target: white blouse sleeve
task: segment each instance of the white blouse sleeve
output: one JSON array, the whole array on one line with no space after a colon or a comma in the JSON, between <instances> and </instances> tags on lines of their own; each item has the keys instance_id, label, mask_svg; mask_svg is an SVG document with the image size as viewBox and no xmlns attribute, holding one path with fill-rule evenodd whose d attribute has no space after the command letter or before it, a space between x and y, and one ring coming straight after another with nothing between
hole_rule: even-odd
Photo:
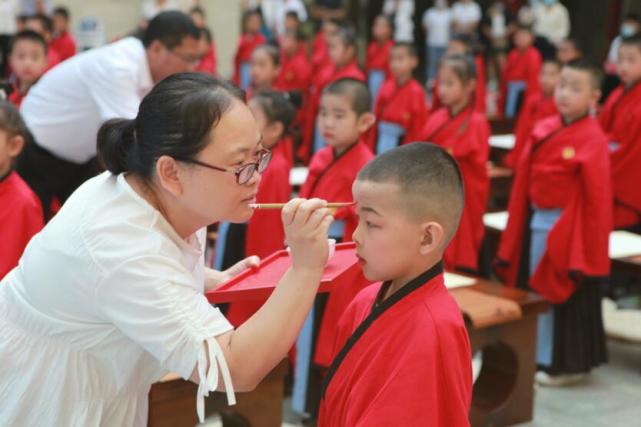
<instances>
[{"instance_id":1,"label":"white blouse sleeve","mask_svg":"<svg viewBox=\"0 0 641 427\"><path fill-rule=\"evenodd\" d=\"M212 307L198 288L192 275L179 263L160 256L145 256L129 260L114 269L101 282L96 289L95 302L107 321L111 322L124 334L137 343L158 360L163 368L177 373L188 380L196 366L199 377L197 404L198 415L202 422L204 415L204 396L217 389L219 382L219 370L222 375L229 404L234 405L235 399L230 373L222 351L215 337L234 328L216 307ZM207 372L207 359L209 359L209 368Z\"/></svg>"}]
</instances>

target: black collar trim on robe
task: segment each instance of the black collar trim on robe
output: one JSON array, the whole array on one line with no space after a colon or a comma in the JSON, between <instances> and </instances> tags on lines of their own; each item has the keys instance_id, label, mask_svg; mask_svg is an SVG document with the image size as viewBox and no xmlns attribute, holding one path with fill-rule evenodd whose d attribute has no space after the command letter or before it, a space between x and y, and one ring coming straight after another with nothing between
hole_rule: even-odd
<instances>
[{"instance_id":1,"label":"black collar trim on robe","mask_svg":"<svg viewBox=\"0 0 641 427\"><path fill-rule=\"evenodd\" d=\"M360 325L356 329L336 356L332 362L323 381L321 389L321 398L324 398L327 389L334 375L351 349L373 323L383 314L402 299L443 273L443 263L441 261L414 279L409 282L388 298L379 304L375 303L370 313ZM379 301L392 282L384 282L379 291L375 301Z\"/></svg>"},{"instance_id":2,"label":"black collar trim on robe","mask_svg":"<svg viewBox=\"0 0 641 427\"><path fill-rule=\"evenodd\" d=\"M345 150L342 154L337 155L335 150L336 149L332 148L332 153L334 158L330 164L319 174L311 189L310 188L310 193L309 197L313 197L314 192L316 188L327 171L339 161L343 157L357 146L361 139L359 139Z\"/></svg>"}]
</instances>

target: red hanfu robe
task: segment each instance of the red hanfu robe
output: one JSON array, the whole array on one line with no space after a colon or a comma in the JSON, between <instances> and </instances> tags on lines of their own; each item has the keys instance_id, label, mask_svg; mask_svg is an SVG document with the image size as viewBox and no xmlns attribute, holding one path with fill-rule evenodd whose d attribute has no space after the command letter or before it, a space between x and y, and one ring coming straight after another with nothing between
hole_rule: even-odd
<instances>
[{"instance_id":1,"label":"red hanfu robe","mask_svg":"<svg viewBox=\"0 0 641 427\"><path fill-rule=\"evenodd\" d=\"M517 168L509 205L509 218L507 227L502 236L498 252L497 271L510 286L516 284L521 263L522 247L530 227L530 211L532 204L542 209L563 208L561 215L548 234L547 246L536 271L530 273L529 285L552 304L563 304L576 290L576 280L582 277L606 277L609 273L610 261L608 253L608 240L612 225L612 202L607 139L596 120L590 117L580 119L568 125L563 124L559 115L544 120L535 126L532 136L526 145Z\"/></svg>"},{"instance_id":2,"label":"red hanfu robe","mask_svg":"<svg viewBox=\"0 0 641 427\"><path fill-rule=\"evenodd\" d=\"M394 45L394 40L389 40L382 44L376 41L372 41L369 45L367 51L366 71L369 72L373 70L379 70L384 71L386 77L390 77L389 61L389 57L391 49Z\"/></svg>"},{"instance_id":3,"label":"red hanfu robe","mask_svg":"<svg viewBox=\"0 0 641 427\"><path fill-rule=\"evenodd\" d=\"M519 114L515 129L515 146L505 158L505 164L510 168L514 169L518 163L519 158L524 146L529 138L536 123L548 117L558 114L554 98L554 96L545 97L541 92L533 95L527 99Z\"/></svg>"},{"instance_id":4,"label":"red hanfu robe","mask_svg":"<svg viewBox=\"0 0 641 427\"><path fill-rule=\"evenodd\" d=\"M330 63L321 69L316 76L312 78L312 83L309 90L309 97L306 110L305 121L305 128L303 134L303 140L297 152L298 157L304 161L309 159L313 142L316 119L320 106L320 101L323 89L327 85L342 78L353 78L361 81L365 81L365 76L355 60L340 69Z\"/></svg>"},{"instance_id":5,"label":"red hanfu robe","mask_svg":"<svg viewBox=\"0 0 641 427\"><path fill-rule=\"evenodd\" d=\"M542 59L540 53L535 47L531 46L524 51L515 48L509 53L501 76L498 106L498 112L501 117L504 113L507 94L508 83L514 81L523 81L527 84L527 88L524 94L524 100L536 93L540 92L539 76L542 64Z\"/></svg>"},{"instance_id":6,"label":"red hanfu robe","mask_svg":"<svg viewBox=\"0 0 641 427\"><path fill-rule=\"evenodd\" d=\"M399 125L406 130L400 144L418 141L422 135L422 131L428 116L428 111L424 91L422 85L412 78L402 86L399 87L397 81L393 77L386 80L381 87L375 105L374 110L377 121L389 122ZM373 126L372 135L373 135L371 149L375 151L376 135L376 130Z\"/></svg>"},{"instance_id":7,"label":"red hanfu robe","mask_svg":"<svg viewBox=\"0 0 641 427\"><path fill-rule=\"evenodd\" d=\"M2 239L0 246L0 280L16 266L27 244L33 236L44 227L44 219L40 201L28 186L16 172L12 171L4 179L0 180L0 228L0 235Z\"/></svg>"},{"instance_id":8,"label":"red hanfu robe","mask_svg":"<svg viewBox=\"0 0 641 427\"><path fill-rule=\"evenodd\" d=\"M209 48L197 66L195 71L216 75L217 73L217 54L215 45L212 41Z\"/></svg>"},{"instance_id":9,"label":"red hanfu robe","mask_svg":"<svg viewBox=\"0 0 641 427\"><path fill-rule=\"evenodd\" d=\"M77 50L76 43L73 37L67 32L62 32L52 39L49 43L49 49L52 49L56 51L61 62L75 55Z\"/></svg>"},{"instance_id":10,"label":"red hanfu robe","mask_svg":"<svg viewBox=\"0 0 641 427\"><path fill-rule=\"evenodd\" d=\"M245 32L241 37L239 41L234 59L234 71L233 82L238 85L240 82L240 70L241 64L250 60L254 49L257 47L266 43L265 37L259 33L253 35Z\"/></svg>"},{"instance_id":11,"label":"red hanfu robe","mask_svg":"<svg viewBox=\"0 0 641 427\"><path fill-rule=\"evenodd\" d=\"M610 154L614 204L614 228L625 228L641 223L641 192L638 187L641 180L641 83L637 83L627 91L622 87L617 88L609 97L599 117L600 123L610 142L618 143L618 147Z\"/></svg>"},{"instance_id":12,"label":"red hanfu robe","mask_svg":"<svg viewBox=\"0 0 641 427\"><path fill-rule=\"evenodd\" d=\"M443 147L455 158L461 170L465 189L465 205L458 230L445 253L444 258L446 268L473 271L478 271L478 259L484 233L484 227L482 218L486 208L489 189L489 178L487 168L487 164L489 153L489 145L490 127L484 115L475 111L471 106L452 117L448 109L442 109L430 116L423 131L423 135L421 140L434 143Z\"/></svg>"},{"instance_id":13,"label":"red hanfu robe","mask_svg":"<svg viewBox=\"0 0 641 427\"><path fill-rule=\"evenodd\" d=\"M272 150L272 158L268 167L262 175L261 181L256 198L257 203L284 203L289 201L292 190L289 180L289 173L293 166L292 151L292 139L285 136ZM285 247L285 236L280 210L256 210L248 222L245 243L245 256L257 255L262 259ZM238 327L252 316L262 305L265 301L243 301L230 304L226 317L234 327Z\"/></svg>"},{"instance_id":14,"label":"red hanfu robe","mask_svg":"<svg viewBox=\"0 0 641 427\"><path fill-rule=\"evenodd\" d=\"M326 65L330 63L328 43L326 38L324 32L320 31L316 35L313 40L312 45L312 54L311 61L314 69L318 70Z\"/></svg>"},{"instance_id":15,"label":"red hanfu robe","mask_svg":"<svg viewBox=\"0 0 641 427\"><path fill-rule=\"evenodd\" d=\"M322 397L318 422L318 427L371 426L469 426L468 415L472 394L471 349L467 332L458 306L445 287L442 272L442 264L439 263L383 301L381 297L388 285L378 283L365 288L353 301L342 318L336 332L335 348L337 354L325 378L321 392Z\"/></svg>"},{"instance_id":16,"label":"red hanfu robe","mask_svg":"<svg viewBox=\"0 0 641 427\"><path fill-rule=\"evenodd\" d=\"M486 111L486 99L487 95L486 84L485 61L482 55L476 55L474 59L476 72L476 88L474 98L474 107L476 111L483 113ZM436 81L433 87L432 94L432 100L431 111L436 111L444 107L440 101L438 94L438 81Z\"/></svg>"},{"instance_id":17,"label":"red hanfu robe","mask_svg":"<svg viewBox=\"0 0 641 427\"><path fill-rule=\"evenodd\" d=\"M282 54L280 72L276 84L282 91L298 91L301 96L302 102L293 124L300 129L304 129L306 105L309 97L308 93L312 77L312 68L303 50L296 53L291 57Z\"/></svg>"}]
</instances>

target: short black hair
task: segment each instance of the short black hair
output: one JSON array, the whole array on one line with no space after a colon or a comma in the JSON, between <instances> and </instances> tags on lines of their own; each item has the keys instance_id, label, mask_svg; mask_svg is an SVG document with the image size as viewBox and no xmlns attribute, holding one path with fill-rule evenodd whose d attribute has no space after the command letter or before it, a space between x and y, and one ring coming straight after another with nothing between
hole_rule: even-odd
<instances>
[{"instance_id":1,"label":"short black hair","mask_svg":"<svg viewBox=\"0 0 641 427\"><path fill-rule=\"evenodd\" d=\"M641 19L637 13L631 12L629 13L628 13L624 16L623 21L633 21L639 24L641 24Z\"/></svg>"},{"instance_id":2,"label":"short black hair","mask_svg":"<svg viewBox=\"0 0 641 427\"><path fill-rule=\"evenodd\" d=\"M355 54L357 51L357 34L352 28L343 26L339 29L336 36L346 48L353 47Z\"/></svg>"},{"instance_id":3,"label":"short black hair","mask_svg":"<svg viewBox=\"0 0 641 427\"><path fill-rule=\"evenodd\" d=\"M593 60L586 58L579 58L568 63L563 66L569 68L576 70L582 71L588 73L590 77L590 81L593 89L600 89L604 76L604 72L602 66L597 62Z\"/></svg>"},{"instance_id":4,"label":"short black hair","mask_svg":"<svg viewBox=\"0 0 641 427\"><path fill-rule=\"evenodd\" d=\"M208 43L211 43L213 41L213 37L211 32L208 27L204 27L199 29L200 38L204 38Z\"/></svg>"},{"instance_id":5,"label":"short black hair","mask_svg":"<svg viewBox=\"0 0 641 427\"><path fill-rule=\"evenodd\" d=\"M583 53L584 52L582 44L578 38L574 37L567 37L561 42L564 43L571 43L575 50L576 50L581 53Z\"/></svg>"},{"instance_id":6,"label":"short black hair","mask_svg":"<svg viewBox=\"0 0 641 427\"><path fill-rule=\"evenodd\" d=\"M298 42L302 42L306 40L305 34L301 28L296 28L298 29L289 29L285 31L284 35L287 36L293 36Z\"/></svg>"},{"instance_id":7,"label":"short black hair","mask_svg":"<svg viewBox=\"0 0 641 427\"><path fill-rule=\"evenodd\" d=\"M350 99L352 108L357 116L370 112L371 104L371 96L367 84L362 81L352 78L341 78L327 85L323 90L323 94L329 94L346 96Z\"/></svg>"},{"instance_id":8,"label":"short black hair","mask_svg":"<svg viewBox=\"0 0 641 427\"><path fill-rule=\"evenodd\" d=\"M35 20L39 21L42 25L46 32L50 33L53 32L53 23L51 19L48 15L41 13L35 13L37 14L27 16L25 21L31 20Z\"/></svg>"},{"instance_id":9,"label":"short black hair","mask_svg":"<svg viewBox=\"0 0 641 427\"><path fill-rule=\"evenodd\" d=\"M11 136L19 135L26 139L30 136L29 131L17 107L8 101L0 98L0 129L4 130Z\"/></svg>"},{"instance_id":10,"label":"short black hair","mask_svg":"<svg viewBox=\"0 0 641 427\"><path fill-rule=\"evenodd\" d=\"M163 45L169 49L173 49L181 44L184 38L192 38L196 40L200 38L199 30L189 16L179 11L166 11L160 13L153 18L149 23L143 37L143 45L147 48L156 40L160 41Z\"/></svg>"},{"instance_id":11,"label":"short black hair","mask_svg":"<svg viewBox=\"0 0 641 427\"><path fill-rule=\"evenodd\" d=\"M433 218L443 225L446 232L446 245L456 233L464 205L464 187L461 173L456 161L446 150L435 144L423 142L414 142L393 149L379 155L364 166L357 175L357 181L368 181L378 183L392 183L397 184L400 190L400 205L410 216L423 220L427 217Z\"/></svg>"},{"instance_id":12,"label":"short black hair","mask_svg":"<svg viewBox=\"0 0 641 427\"><path fill-rule=\"evenodd\" d=\"M271 90L263 90L256 93L250 102L256 102L263 111L268 123L274 123L279 122L283 124L285 131L287 131L291 125L296 115L296 110L285 93Z\"/></svg>"},{"instance_id":13,"label":"short black hair","mask_svg":"<svg viewBox=\"0 0 641 427\"><path fill-rule=\"evenodd\" d=\"M297 12L292 10L290 10L285 14L285 18L295 18L297 22L299 22L300 24L301 21Z\"/></svg>"},{"instance_id":14,"label":"short black hair","mask_svg":"<svg viewBox=\"0 0 641 427\"><path fill-rule=\"evenodd\" d=\"M66 20L68 21L70 17L70 14L69 9L63 6L59 6L55 8L54 7L52 15L57 15L62 17Z\"/></svg>"},{"instance_id":15,"label":"short black hair","mask_svg":"<svg viewBox=\"0 0 641 427\"><path fill-rule=\"evenodd\" d=\"M189 14L199 14L204 17L206 16L205 10L202 7L198 6L194 6L189 10Z\"/></svg>"},{"instance_id":16,"label":"short black hair","mask_svg":"<svg viewBox=\"0 0 641 427\"><path fill-rule=\"evenodd\" d=\"M393 47L394 49L398 48L402 48L406 49L410 56L417 57L417 51L414 43L409 42L405 41L399 41L394 43Z\"/></svg>"},{"instance_id":17,"label":"short black hair","mask_svg":"<svg viewBox=\"0 0 641 427\"><path fill-rule=\"evenodd\" d=\"M533 26L528 24L522 23L518 23L516 26L516 31L523 30L521 31L526 31L532 34L534 33Z\"/></svg>"},{"instance_id":18,"label":"short black hair","mask_svg":"<svg viewBox=\"0 0 641 427\"><path fill-rule=\"evenodd\" d=\"M641 34L635 34L635 35L624 37L621 40L621 46L632 46L637 48L641 51Z\"/></svg>"},{"instance_id":19,"label":"short black hair","mask_svg":"<svg viewBox=\"0 0 641 427\"><path fill-rule=\"evenodd\" d=\"M278 66L280 65L280 53L279 48L275 45L270 43L266 43L256 47L253 52L264 51L270 58L275 65Z\"/></svg>"},{"instance_id":20,"label":"short black hair","mask_svg":"<svg viewBox=\"0 0 641 427\"><path fill-rule=\"evenodd\" d=\"M557 66L559 69L562 68L563 64L557 59L553 57L547 57L542 59L542 65L549 64L551 64Z\"/></svg>"},{"instance_id":21,"label":"short black hair","mask_svg":"<svg viewBox=\"0 0 641 427\"><path fill-rule=\"evenodd\" d=\"M9 52L13 51L15 45L20 41L30 41L39 44L43 47L45 55L47 54L48 50L48 45L46 41L42 35L32 30L22 30L12 37L9 47Z\"/></svg>"},{"instance_id":22,"label":"short black hair","mask_svg":"<svg viewBox=\"0 0 641 427\"><path fill-rule=\"evenodd\" d=\"M466 83L477 78L476 64L472 55L467 55L454 54L450 55L446 55L442 57L439 63L439 69L444 66L450 66L455 74L462 82Z\"/></svg>"}]
</instances>

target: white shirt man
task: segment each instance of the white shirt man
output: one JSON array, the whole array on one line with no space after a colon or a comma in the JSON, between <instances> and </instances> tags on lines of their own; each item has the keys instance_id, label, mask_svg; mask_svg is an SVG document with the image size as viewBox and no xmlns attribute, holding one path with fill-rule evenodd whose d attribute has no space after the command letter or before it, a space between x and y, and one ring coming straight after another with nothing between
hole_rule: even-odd
<instances>
[{"instance_id":1,"label":"white shirt man","mask_svg":"<svg viewBox=\"0 0 641 427\"><path fill-rule=\"evenodd\" d=\"M537 36L545 37L551 43L557 45L564 39L567 38L570 32L570 20L567 8L556 0L546 0L535 5L533 10L535 19L534 26L534 31Z\"/></svg>"},{"instance_id":2,"label":"white shirt man","mask_svg":"<svg viewBox=\"0 0 641 427\"><path fill-rule=\"evenodd\" d=\"M458 34L473 34L477 29L482 17L482 12L480 7L474 0L462 0L455 3L452 8L452 17L454 25L454 31Z\"/></svg>"}]
</instances>

